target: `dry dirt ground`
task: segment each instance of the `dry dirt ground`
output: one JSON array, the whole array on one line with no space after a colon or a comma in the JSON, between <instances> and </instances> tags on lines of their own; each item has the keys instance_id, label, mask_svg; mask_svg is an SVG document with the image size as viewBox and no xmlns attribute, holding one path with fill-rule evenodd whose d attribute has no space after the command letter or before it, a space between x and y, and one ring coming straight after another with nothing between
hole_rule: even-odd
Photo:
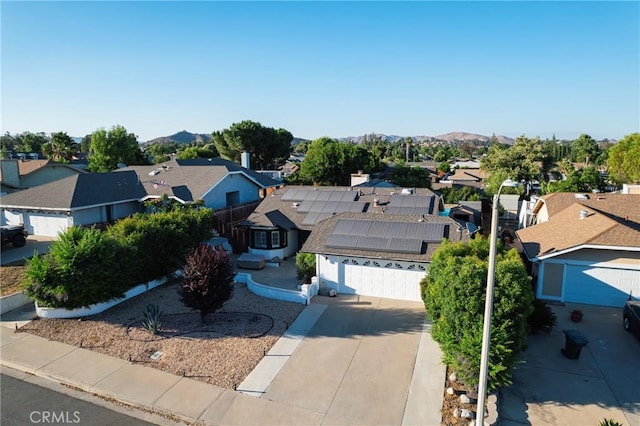
<instances>
[{"instance_id":1,"label":"dry dirt ground","mask_svg":"<svg viewBox=\"0 0 640 426\"><path fill-rule=\"evenodd\" d=\"M103 313L82 319L39 319L31 322L19 330L123 359L149 366L178 375L182 375L226 388L233 389L243 381L304 308L304 305L263 298L252 293L241 283L235 284L234 294L221 310L207 315L203 323L199 313L183 305L178 294L180 283L178 279L120 304ZM153 335L142 327L144 313L149 305L155 305L162 311L160 333ZM162 353L157 360L150 357L157 353Z\"/></svg>"},{"instance_id":2,"label":"dry dirt ground","mask_svg":"<svg viewBox=\"0 0 640 426\"><path fill-rule=\"evenodd\" d=\"M25 261L20 261L4 266L0 266L0 296L7 296L22 291L21 284L24 278L24 269Z\"/></svg>"}]
</instances>

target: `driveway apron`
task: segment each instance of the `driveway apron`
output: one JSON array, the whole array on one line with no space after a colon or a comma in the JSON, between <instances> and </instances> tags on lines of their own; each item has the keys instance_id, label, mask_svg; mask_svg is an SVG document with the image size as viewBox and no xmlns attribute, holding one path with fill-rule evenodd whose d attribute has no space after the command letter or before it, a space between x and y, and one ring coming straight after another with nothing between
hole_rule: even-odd
<instances>
[{"instance_id":1,"label":"driveway apron","mask_svg":"<svg viewBox=\"0 0 640 426\"><path fill-rule=\"evenodd\" d=\"M347 424L400 424L402 420L421 334L424 317L424 305L419 303L359 296L342 296L327 300L330 305L267 389L262 398L283 403L324 414L323 423L332 425Z\"/></svg>"}]
</instances>

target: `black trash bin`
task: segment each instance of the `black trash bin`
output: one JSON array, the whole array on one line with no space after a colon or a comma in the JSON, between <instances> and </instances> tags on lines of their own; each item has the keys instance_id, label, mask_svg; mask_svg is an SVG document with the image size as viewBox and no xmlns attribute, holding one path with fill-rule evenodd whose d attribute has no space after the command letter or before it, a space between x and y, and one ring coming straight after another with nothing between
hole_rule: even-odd
<instances>
[{"instance_id":1,"label":"black trash bin","mask_svg":"<svg viewBox=\"0 0 640 426\"><path fill-rule=\"evenodd\" d=\"M583 347L587 345L588 341L585 336L581 334L579 330L564 330L565 336L566 337L565 348L561 349L562 354L571 359L579 359L580 354Z\"/></svg>"}]
</instances>

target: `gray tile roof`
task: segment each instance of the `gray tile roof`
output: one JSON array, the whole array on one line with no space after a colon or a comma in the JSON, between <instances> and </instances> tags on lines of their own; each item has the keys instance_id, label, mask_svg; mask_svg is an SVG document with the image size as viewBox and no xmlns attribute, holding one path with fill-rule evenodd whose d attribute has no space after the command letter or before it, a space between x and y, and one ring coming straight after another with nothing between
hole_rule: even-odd
<instances>
[{"instance_id":1,"label":"gray tile roof","mask_svg":"<svg viewBox=\"0 0 640 426\"><path fill-rule=\"evenodd\" d=\"M345 211L363 210L367 213L383 213L391 204L392 197L412 197L412 195L400 195L402 188L383 188L351 187L343 186L337 187L323 186L319 187L309 186L286 186L276 190L266 197L262 201L247 220L257 223L264 221L259 217L270 211L280 211L300 230L311 230L318 221ZM298 194L294 196L292 190L306 192L313 191L324 192L322 191L335 192L348 191L351 195L345 195L339 199L352 199L350 208L344 209L342 203L328 207L338 207L330 212L326 209L319 211L298 211L298 207L302 206L305 201L294 201L292 197L297 199L302 197ZM429 205L431 210L423 212L428 215L430 211L437 214L441 206L441 198L428 189L424 188L415 188L414 195L423 196L434 196L433 203ZM319 196L315 198L327 199L329 204L328 196Z\"/></svg>"},{"instance_id":2,"label":"gray tile roof","mask_svg":"<svg viewBox=\"0 0 640 426\"><path fill-rule=\"evenodd\" d=\"M302 247L302 251L321 254L363 257L392 260L401 260L427 262L431 260L433 254L441 244L442 239L448 235L448 239L454 242L464 241L468 239L467 233L461 223L448 217L430 216L426 218L426 224L441 224L442 226L431 227L427 226L423 227L425 234L412 236L411 240L418 240L425 245L421 253L402 252L403 248L395 244L388 245L386 249L375 250L371 244L369 249L335 247L340 244L327 244L337 227L343 225L345 220L356 220L368 222L373 221L376 229L384 228L384 223L388 223L390 227L411 224L424 224L419 216L361 213L344 212L331 217L316 224L311 234ZM442 232L437 241L434 235L435 231ZM394 240L390 243L402 243ZM393 250L393 247L399 247L399 250Z\"/></svg>"},{"instance_id":3,"label":"gray tile roof","mask_svg":"<svg viewBox=\"0 0 640 426\"><path fill-rule=\"evenodd\" d=\"M191 202L202 198L209 190L229 173L241 173L256 183L260 188L280 187L282 183L249 169L244 168L230 161L219 158L210 159L177 160L155 165L142 165L130 166L117 171L133 171L137 173L147 194L161 196L165 194L169 196L174 196L186 202Z\"/></svg>"},{"instance_id":4,"label":"gray tile roof","mask_svg":"<svg viewBox=\"0 0 640 426\"><path fill-rule=\"evenodd\" d=\"M116 173L91 173L74 175L60 180L2 196L0 200L0 207L7 208L16 208L62 210L71 210L93 206L105 205L140 199L145 195L144 190L138 182L138 176L132 171Z\"/></svg>"}]
</instances>

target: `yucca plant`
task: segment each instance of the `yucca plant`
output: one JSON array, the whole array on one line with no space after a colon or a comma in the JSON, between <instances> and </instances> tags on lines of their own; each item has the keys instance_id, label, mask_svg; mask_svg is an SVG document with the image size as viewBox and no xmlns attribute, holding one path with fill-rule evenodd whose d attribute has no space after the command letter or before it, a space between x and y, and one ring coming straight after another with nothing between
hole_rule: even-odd
<instances>
[{"instance_id":1,"label":"yucca plant","mask_svg":"<svg viewBox=\"0 0 640 426\"><path fill-rule=\"evenodd\" d=\"M143 313L144 318L141 322L142 327L152 335L157 335L160 331L162 327L161 319L163 312L158 305L149 304L146 309Z\"/></svg>"},{"instance_id":2,"label":"yucca plant","mask_svg":"<svg viewBox=\"0 0 640 426\"><path fill-rule=\"evenodd\" d=\"M599 422L599 426L622 426L622 424L617 421L613 419L607 419L605 418Z\"/></svg>"}]
</instances>

